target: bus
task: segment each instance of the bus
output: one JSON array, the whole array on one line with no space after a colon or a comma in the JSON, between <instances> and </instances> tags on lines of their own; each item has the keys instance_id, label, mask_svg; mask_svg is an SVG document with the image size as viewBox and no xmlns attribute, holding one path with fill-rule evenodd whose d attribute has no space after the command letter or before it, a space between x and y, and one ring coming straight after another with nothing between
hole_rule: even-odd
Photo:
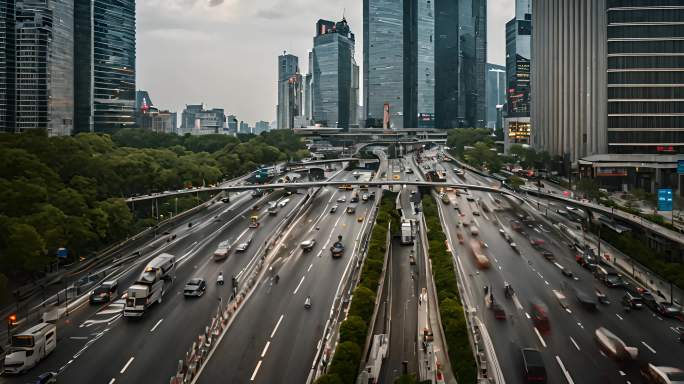
<instances>
[{"instance_id":1,"label":"bus","mask_svg":"<svg viewBox=\"0 0 684 384\"><path fill-rule=\"evenodd\" d=\"M36 365L56 348L56 327L54 324L42 322L23 332L12 336L11 341L11 347L4 360L4 368L6 373L15 374L21 373L30 369Z\"/></svg>"}]
</instances>

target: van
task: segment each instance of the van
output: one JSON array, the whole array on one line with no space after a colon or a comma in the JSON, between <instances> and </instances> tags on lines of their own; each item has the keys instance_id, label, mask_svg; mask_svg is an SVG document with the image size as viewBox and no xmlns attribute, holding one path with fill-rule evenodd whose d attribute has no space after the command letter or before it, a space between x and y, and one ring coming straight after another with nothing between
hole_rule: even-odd
<instances>
[{"instance_id":1,"label":"van","mask_svg":"<svg viewBox=\"0 0 684 384\"><path fill-rule=\"evenodd\" d=\"M6 373L14 374L23 373L36 365L56 348L56 343L57 339L56 332L56 325L49 323L40 323L21 333L12 335L11 342L11 348L5 357L4 368Z\"/></svg>"},{"instance_id":2,"label":"van","mask_svg":"<svg viewBox=\"0 0 684 384\"><path fill-rule=\"evenodd\" d=\"M539 350L532 348L523 348L521 350L523 365L523 374L526 383L547 383L547 375L542 356Z\"/></svg>"},{"instance_id":3,"label":"van","mask_svg":"<svg viewBox=\"0 0 684 384\"><path fill-rule=\"evenodd\" d=\"M111 281L106 281L92 291L89 298L89 302L92 304L105 303L109 302L118 297L118 283L115 279Z\"/></svg>"}]
</instances>

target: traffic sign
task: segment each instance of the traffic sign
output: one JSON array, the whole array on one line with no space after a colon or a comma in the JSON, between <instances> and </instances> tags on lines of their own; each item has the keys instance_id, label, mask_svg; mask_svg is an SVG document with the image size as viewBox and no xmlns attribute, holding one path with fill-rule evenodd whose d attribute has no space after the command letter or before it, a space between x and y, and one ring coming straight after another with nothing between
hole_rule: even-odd
<instances>
[{"instance_id":1,"label":"traffic sign","mask_svg":"<svg viewBox=\"0 0 684 384\"><path fill-rule=\"evenodd\" d=\"M678 160L677 167L677 173L680 174L684 174L684 160Z\"/></svg>"},{"instance_id":2,"label":"traffic sign","mask_svg":"<svg viewBox=\"0 0 684 384\"><path fill-rule=\"evenodd\" d=\"M673 194L672 189L658 189L658 211L672 211L673 207Z\"/></svg>"}]
</instances>

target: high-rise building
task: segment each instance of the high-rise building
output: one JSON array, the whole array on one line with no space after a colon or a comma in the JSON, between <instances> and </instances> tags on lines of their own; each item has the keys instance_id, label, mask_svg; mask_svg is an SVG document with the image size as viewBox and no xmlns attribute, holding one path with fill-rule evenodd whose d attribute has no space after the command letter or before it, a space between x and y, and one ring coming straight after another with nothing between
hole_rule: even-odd
<instances>
[{"instance_id":1,"label":"high-rise building","mask_svg":"<svg viewBox=\"0 0 684 384\"><path fill-rule=\"evenodd\" d=\"M15 89L15 0L0 0L0 132L14 132L15 128L15 121L14 117L15 111L14 105Z\"/></svg>"},{"instance_id":2,"label":"high-rise building","mask_svg":"<svg viewBox=\"0 0 684 384\"><path fill-rule=\"evenodd\" d=\"M660 0L607 0L607 144L609 153L630 154L684 154L684 26L684 1Z\"/></svg>"},{"instance_id":3,"label":"high-rise building","mask_svg":"<svg viewBox=\"0 0 684 384\"><path fill-rule=\"evenodd\" d=\"M71 134L73 127L73 44L74 40L73 19L74 15L73 0L18 0L8 3L0 0L0 131L13 132L23 132L30 129L45 129L50 136Z\"/></svg>"},{"instance_id":4,"label":"high-rise building","mask_svg":"<svg viewBox=\"0 0 684 384\"><path fill-rule=\"evenodd\" d=\"M304 103L303 114L304 118L307 122L311 122L313 118L313 99L312 95L313 89L313 51L308 51L308 73L304 76L303 99L303 105Z\"/></svg>"},{"instance_id":5,"label":"high-rise building","mask_svg":"<svg viewBox=\"0 0 684 384\"><path fill-rule=\"evenodd\" d=\"M298 57L291 54L284 53L278 57L278 94L277 117L277 124L279 129L290 129L294 127L294 117L303 114L302 105L303 80L299 70L298 61Z\"/></svg>"},{"instance_id":6,"label":"high-rise building","mask_svg":"<svg viewBox=\"0 0 684 384\"><path fill-rule=\"evenodd\" d=\"M354 58L354 50L355 38L345 19L339 22L334 22L326 20L319 20L316 25L316 33L313 50L312 111L313 123L329 127L349 128L351 124L355 124L353 120L356 113L356 106L358 102L358 85L354 88L354 78L358 76L354 70L358 70Z\"/></svg>"},{"instance_id":7,"label":"high-rise building","mask_svg":"<svg viewBox=\"0 0 684 384\"><path fill-rule=\"evenodd\" d=\"M434 125L435 109L435 3L431 0L407 1L403 2L388 0L364 0L364 100L366 127L378 127L395 128L425 126L429 127Z\"/></svg>"},{"instance_id":8,"label":"high-rise building","mask_svg":"<svg viewBox=\"0 0 684 384\"><path fill-rule=\"evenodd\" d=\"M533 55L531 65L531 111L532 141L535 147L546 150L553 156L561 156L565 172L582 157L606 152L606 121L607 115L606 102L606 0L548 0L532 2L532 49Z\"/></svg>"},{"instance_id":9,"label":"high-rise building","mask_svg":"<svg viewBox=\"0 0 684 384\"><path fill-rule=\"evenodd\" d=\"M228 115L226 121L226 129L228 134L234 134L238 133L239 123L238 118L234 115Z\"/></svg>"},{"instance_id":10,"label":"high-rise building","mask_svg":"<svg viewBox=\"0 0 684 384\"><path fill-rule=\"evenodd\" d=\"M189 133L192 135L219 134L223 134L226 120L224 109L214 108L209 110L204 108L203 104L197 105L186 105L186 107L182 113L182 119L180 131L184 134Z\"/></svg>"},{"instance_id":11,"label":"high-rise building","mask_svg":"<svg viewBox=\"0 0 684 384\"><path fill-rule=\"evenodd\" d=\"M255 123L254 132L254 133L258 135L269 130L269 123L265 121L258 121Z\"/></svg>"},{"instance_id":12,"label":"high-rise building","mask_svg":"<svg viewBox=\"0 0 684 384\"><path fill-rule=\"evenodd\" d=\"M505 104L506 86L506 75L505 66L487 63L486 100L487 98L487 120L486 127L494 129L497 128L497 106L502 106Z\"/></svg>"},{"instance_id":13,"label":"high-rise building","mask_svg":"<svg viewBox=\"0 0 684 384\"><path fill-rule=\"evenodd\" d=\"M435 116L437 128L472 127L484 127L486 120L486 98L485 94L486 82L486 0L475 0L453 1L437 0L435 4Z\"/></svg>"},{"instance_id":14,"label":"high-rise building","mask_svg":"<svg viewBox=\"0 0 684 384\"><path fill-rule=\"evenodd\" d=\"M75 96L75 127L77 131L113 132L121 128L132 127L135 123L135 64L136 60L135 11L135 0L74 0L75 12Z\"/></svg>"},{"instance_id":15,"label":"high-rise building","mask_svg":"<svg viewBox=\"0 0 684 384\"><path fill-rule=\"evenodd\" d=\"M531 125L530 120L530 72L532 27L531 0L516 0L516 16L506 24L506 76L507 80L505 117L504 124L504 145L506 152L514 144L530 144Z\"/></svg>"},{"instance_id":16,"label":"high-rise building","mask_svg":"<svg viewBox=\"0 0 684 384\"><path fill-rule=\"evenodd\" d=\"M251 129L248 123L243 121L240 121L239 126L239 133L244 134L248 134L252 133L251 130Z\"/></svg>"}]
</instances>

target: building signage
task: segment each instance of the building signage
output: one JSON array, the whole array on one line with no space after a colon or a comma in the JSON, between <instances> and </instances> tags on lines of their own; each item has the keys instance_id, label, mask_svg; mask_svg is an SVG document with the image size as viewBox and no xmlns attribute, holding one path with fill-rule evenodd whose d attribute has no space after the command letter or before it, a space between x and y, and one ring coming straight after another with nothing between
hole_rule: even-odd
<instances>
[{"instance_id":1,"label":"building signage","mask_svg":"<svg viewBox=\"0 0 684 384\"><path fill-rule=\"evenodd\" d=\"M673 207L673 193L672 189L658 189L658 211L672 211Z\"/></svg>"}]
</instances>

